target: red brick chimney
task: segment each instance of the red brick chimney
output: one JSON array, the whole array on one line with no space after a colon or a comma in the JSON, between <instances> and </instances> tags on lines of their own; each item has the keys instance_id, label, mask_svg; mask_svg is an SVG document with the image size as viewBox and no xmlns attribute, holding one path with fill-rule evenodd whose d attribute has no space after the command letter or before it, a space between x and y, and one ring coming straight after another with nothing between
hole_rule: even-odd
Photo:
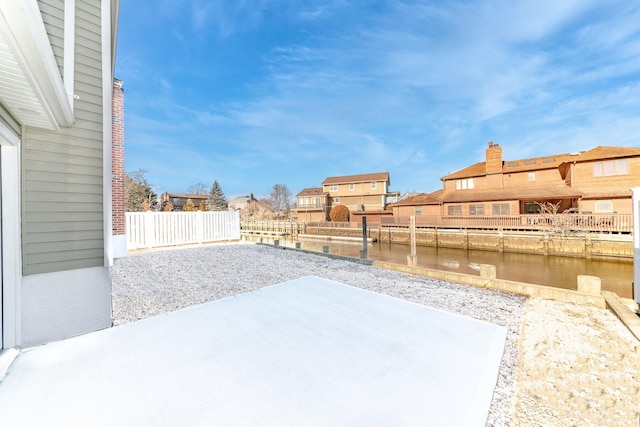
<instances>
[{"instance_id":1,"label":"red brick chimney","mask_svg":"<svg viewBox=\"0 0 640 427\"><path fill-rule=\"evenodd\" d=\"M125 202L124 140L124 92L122 86L122 81L118 79L114 79L113 83L112 114L112 218L113 236L126 235Z\"/></svg>"},{"instance_id":2,"label":"red brick chimney","mask_svg":"<svg viewBox=\"0 0 640 427\"><path fill-rule=\"evenodd\" d=\"M486 175L497 174L501 174L503 169L502 150L501 146L492 142L488 142L488 147L486 151Z\"/></svg>"}]
</instances>

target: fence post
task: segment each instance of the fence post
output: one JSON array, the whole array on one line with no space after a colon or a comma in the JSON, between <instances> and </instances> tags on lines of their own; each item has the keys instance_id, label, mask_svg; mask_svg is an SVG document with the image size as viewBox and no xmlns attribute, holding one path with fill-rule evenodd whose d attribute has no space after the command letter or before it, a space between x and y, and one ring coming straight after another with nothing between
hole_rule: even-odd
<instances>
[{"instance_id":1,"label":"fence post","mask_svg":"<svg viewBox=\"0 0 640 427\"><path fill-rule=\"evenodd\" d=\"M155 243L155 234L154 213L151 211L146 211L143 216L145 235L145 247L150 248L154 247Z\"/></svg>"},{"instance_id":2,"label":"fence post","mask_svg":"<svg viewBox=\"0 0 640 427\"><path fill-rule=\"evenodd\" d=\"M197 212L196 210L196 236L197 242L198 244L202 244L204 240L204 216L202 211L198 210Z\"/></svg>"}]
</instances>

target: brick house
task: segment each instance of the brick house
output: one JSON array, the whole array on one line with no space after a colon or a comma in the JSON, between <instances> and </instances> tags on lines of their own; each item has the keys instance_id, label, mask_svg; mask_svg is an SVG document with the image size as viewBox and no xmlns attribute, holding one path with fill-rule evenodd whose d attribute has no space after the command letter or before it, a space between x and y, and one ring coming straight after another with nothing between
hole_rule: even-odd
<instances>
[{"instance_id":1,"label":"brick house","mask_svg":"<svg viewBox=\"0 0 640 427\"><path fill-rule=\"evenodd\" d=\"M631 214L631 188L640 185L640 149L634 148L601 146L587 151L508 161L502 159L502 147L489 141L485 161L467 167L443 177L443 189L429 195L422 194L393 205L394 215L482 216L530 214L539 212L539 204L549 202L560 206L559 212L570 210L591 214L618 213Z\"/></svg>"}]
</instances>

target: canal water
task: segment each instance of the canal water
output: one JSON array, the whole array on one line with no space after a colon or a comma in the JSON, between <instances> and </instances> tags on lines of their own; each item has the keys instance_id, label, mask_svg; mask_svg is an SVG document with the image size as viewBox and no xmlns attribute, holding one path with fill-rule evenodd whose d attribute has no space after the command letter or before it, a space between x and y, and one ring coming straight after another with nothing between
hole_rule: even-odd
<instances>
[{"instance_id":1,"label":"canal water","mask_svg":"<svg viewBox=\"0 0 640 427\"><path fill-rule=\"evenodd\" d=\"M604 260L511 253L417 246L418 266L475 275L479 275L479 264L490 264L496 266L497 278L501 279L576 290L578 275L588 275L600 277L602 282L602 289L615 292L621 297L632 298L633 264L632 260ZM408 245L389 243L368 243L368 259L406 264L410 249ZM316 240L300 240L302 249L321 252L324 246L329 246L329 253L359 258L363 243L350 243ZM280 239L280 246L295 247L295 241ZM245 239L252 241L260 241L259 237L246 235ZM262 242L272 244L274 240L264 237Z\"/></svg>"}]
</instances>

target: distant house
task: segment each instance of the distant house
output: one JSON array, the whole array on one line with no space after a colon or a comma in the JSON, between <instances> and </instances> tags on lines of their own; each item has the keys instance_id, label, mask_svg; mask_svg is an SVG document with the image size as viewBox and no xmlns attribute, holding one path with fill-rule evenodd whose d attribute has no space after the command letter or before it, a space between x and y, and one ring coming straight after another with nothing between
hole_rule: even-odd
<instances>
[{"instance_id":1,"label":"distant house","mask_svg":"<svg viewBox=\"0 0 640 427\"><path fill-rule=\"evenodd\" d=\"M0 349L40 344L112 326L110 268L113 262L114 246L127 241L115 229L113 203L112 120L123 118L113 116L115 42L117 34L119 0L60 0L1 1L0 12L0 153L1 241Z\"/></svg>"},{"instance_id":2,"label":"distant house","mask_svg":"<svg viewBox=\"0 0 640 427\"><path fill-rule=\"evenodd\" d=\"M390 177L388 172L328 177L322 183L322 187L304 188L296 197L296 212L299 222L306 221L311 222L328 220L331 208L336 205L343 205L348 208L353 221L360 221L359 216L366 214L370 221L379 222L379 216L392 215L391 211L386 209L389 204L397 200L399 193L389 191L390 183Z\"/></svg>"},{"instance_id":3,"label":"distant house","mask_svg":"<svg viewBox=\"0 0 640 427\"><path fill-rule=\"evenodd\" d=\"M417 194L402 199L397 202L392 204L393 217L424 216L439 216L443 215L443 200L444 190L439 190L430 194L422 193Z\"/></svg>"},{"instance_id":4,"label":"distant house","mask_svg":"<svg viewBox=\"0 0 640 427\"><path fill-rule=\"evenodd\" d=\"M312 188L306 188L300 191L296 196L296 211L298 222L303 223L318 222L327 221L329 218L329 210L328 193L325 193L322 187L316 187Z\"/></svg>"},{"instance_id":5,"label":"distant house","mask_svg":"<svg viewBox=\"0 0 640 427\"><path fill-rule=\"evenodd\" d=\"M272 220L276 218L276 214L271 208L268 203L261 201L256 198L254 198L253 194L250 194L248 202L240 209L240 216L241 220Z\"/></svg>"},{"instance_id":6,"label":"distant house","mask_svg":"<svg viewBox=\"0 0 640 427\"><path fill-rule=\"evenodd\" d=\"M587 151L505 161L502 157L502 147L490 142L486 151L486 160L442 177L443 189L435 193L419 195L393 204L394 215L404 215L480 216L529 214L539 212L541 204L550 203L559 207L558 212L570 211L599 214L608 213L632 213L631 188L640 186L640 148L634 148L601 146Z\"/></svg>"},{"instance_id":7,"label":"distant house","mask_svg":"<svg viewBox=\"0 0 640 427\"><path fill-rule=\"evenodd\" d=\"M164 211L170 210L176 212L183 211L185 205L190 199L196 210L199 209L201 203L206 203L208 198L208 194L197 194L175 193L170 193L166 192L162 194L161 201L161 209Z\"/></svg>"},{"instance_id":8,"label":"distant house","mask_svg":"<svg viewBox=\"0 0 640 427\"><path fill-rule=\"evenodd\" d=\"M241 211L245 206L249 205L251 200L253 197L252 193L250 196L242 196L236 197L230 200L228 206L228 210L233 211Z\"/></svg>"}]
</instances>

